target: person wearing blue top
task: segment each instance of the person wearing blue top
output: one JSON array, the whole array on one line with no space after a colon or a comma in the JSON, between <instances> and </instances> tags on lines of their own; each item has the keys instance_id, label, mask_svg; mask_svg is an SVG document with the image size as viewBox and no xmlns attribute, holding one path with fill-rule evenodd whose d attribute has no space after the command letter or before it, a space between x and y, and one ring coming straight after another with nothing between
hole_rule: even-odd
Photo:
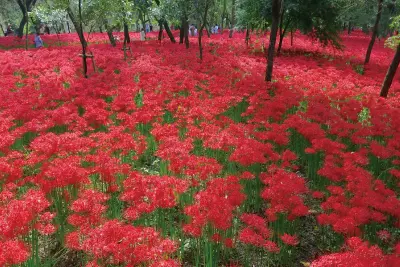
<instances>
[{"instance_id":1,"label":"person wearing blue top","mask_svg":"<svg viewBox=\"0 0 400 267\"><path fill-rule=\"evenodd\" d=\"M36 32L34 41L35 45L36 48L40 48L43 47L43 41L40 36L40 33L38 32Z\"/></svg>"}]
</instances>

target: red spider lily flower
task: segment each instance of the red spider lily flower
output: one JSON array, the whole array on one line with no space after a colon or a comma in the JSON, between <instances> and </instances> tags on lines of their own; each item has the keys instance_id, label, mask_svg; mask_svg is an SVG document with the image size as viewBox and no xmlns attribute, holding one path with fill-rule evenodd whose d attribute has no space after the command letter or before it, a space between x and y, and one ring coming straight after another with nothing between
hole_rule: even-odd
<instances>
[{"instance_id":1,"label":"red spider lily flower","mask_svg":"<svg viewBox=\"0 0 400 267\"><path fill-rule=\"evenodd\" d=\"M284 243L291 246L295 246L299 244L299 243L298 239L296 235L290 235L285 233L281 236L280 237L280 238L282 241Z\"/></svg>"}]
</instances>

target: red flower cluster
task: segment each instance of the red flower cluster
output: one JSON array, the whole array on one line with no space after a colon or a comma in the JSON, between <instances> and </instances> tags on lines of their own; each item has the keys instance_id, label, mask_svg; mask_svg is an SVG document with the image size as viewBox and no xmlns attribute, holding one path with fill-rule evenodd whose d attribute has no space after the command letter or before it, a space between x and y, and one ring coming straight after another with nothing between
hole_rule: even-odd
<instances>
[{"instance_id":1,"label":"red flower cluster","mask_svg":"<svg viewBox=\"0 0 400 267\"><path fill-rule=\"evenodd\" d=\"M262 173L260 178L261 178L266 187L261 194L261 197L270 203L270 207L266 211L266 215L269 221L276 221L278 213L288 213L288 219L293 220L299 217L307 215L309 211L308 207L304 203L300 195L308 192L304 178L299 177L297 174L278 169L271 173Z\"/></svg>"},{"instance_id":2,"label":"red flower cluster","mask_svg":"<svg viewBox=\"0 0 400 267\"><path fill-rule=\"evenodd\" d=\"M186 215L191 217L190 223L183 226L183 230L188 234L198 237L202 234L202 229L207 223L211 223L212 226L220 230L226 230L231 227L233 217L236 209L241 205L245 198L245 195L241 192L242 188L237 177L233 176L229 176L225 178L216 178L208 182L205 190L201 191L194 196L195 202L193 205L186 206L184 211Z\"/></svg>"},{"instance_id":3,"label":"red flower cluster","mask_svg":"<svg viewBox=\"0 0 400 267\"><path fill-rule=\"evenodd\" d=\"M354 237L347 240L346 242L348 249L348 251L340 253L336 253L322 256L311 264L312 267L347 266L358 266L362 267L375 266L385 266L392 267L399 266L400 262L400 251L396 251L395 254L389 255L385 255L379 247L375 246L369 246L368 242L363 242L360 238Z\"/></svg>"},{"instance_id":4,"label":"red flower cluster","mask_svg":"<svg viewBox=\"0 0 400 267\"><path fill-rule=\"evenodd\" d=\"M159 208L171 208L176 206L179 195L185 192L189 185L187 181L172 177L164 176L147 176L133 171L124 182L124 191L121 195L120 199L128 203L129 207L125 211L124 216L129 220L136 220L144 213L150 213Z\"/></svg>"},{"instance_id":5,"label":"red flower cluster","mask_svg":"<svg viewBox=\"0 0 400 267\"><path fill-rule=\"evenodd\" d=\"M179 266L178 262L171 260L165 260L168 255L174 253L177 248L177 244L171 240L161 238L159 233L152 228L146 227L136 227L131 225L127 225L115 220L107 221L97 227L89 229L85 233L79 232L73 232L67 236L67 245L74 249L83 251L88 254L94 259L90 266L96 266L97 260L103 262L105 267L108 264L124 264L127 266L135 266L146 263L152 266Z\"/></svg>"}]
</instances>

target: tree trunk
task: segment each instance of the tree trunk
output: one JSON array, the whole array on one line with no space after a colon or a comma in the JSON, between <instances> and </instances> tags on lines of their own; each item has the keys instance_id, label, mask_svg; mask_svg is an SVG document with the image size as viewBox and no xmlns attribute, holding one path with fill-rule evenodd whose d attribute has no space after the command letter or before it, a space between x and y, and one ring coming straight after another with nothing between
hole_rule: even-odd
<instances>
[{"instance_id":1,"label":"tree trunk","mask_svg":"<svg viewBox=\"0 0 400 267\"><path fill-rule=\"evenodd\" d=\"M293 46L293 29L291 29L291 46Z\"/></svg>"},{"instance_id":2,"label":"tree trunk","mask_svg":"<svg viewBox=\"0 0 400 267\"><path fill-rule=\"evenodd\" d=\"M202 40L203 30L205 26L207 18L208 11L209 7L209 3L208 0L206 0L204 15L201 26L199 30L199 35L198 40L199 44L200 60L204 59L203 58L203 53Z\"/></svg>"},{"instance_id":3,"label":"tree trunk","mask_svg":"<svg viewBox=\"0 0 400 267\"><path fill-rule=\"evenodd\" d=\"M384 81L381 89L380 96L383 97L387 97L389 89L392 83L397 70L400 62L400 45L398 45L397 48L395 55L390 66L388 70Z\"/></svg>"},{"instance_id":4,"label":"tree trunk","mask_svg":"<svg viewBox=\"0 0 400 267\"><path fill-rule=\"evenodd\" d=\"M176 43L176 41L172 32L171 31L167 21L165 19L164 21L164 27L170 40L172 43Z\"/></svg>"},{"instance_id":5,"label":"tree trunk","mask_svg":"<svg viewBox=\"0 0 400 267\"><path fill-rule=\"evenodd\" d=\"M18 37L22 38L23 37L24 29L26 22L26 17L24 14L24 16L21 20L19 27L17 31L18 31Z\"/></svg>"},{"instance_id":6,"label":"tree trunk","mask_svg":"<svg viewBox=\"0 0 400 267\"><path fill-rule=\"evenodd\" d=\"M282 2L284 0L272 0L272 21L270 37L270 41L268 50L267 67L265 80L268 81L272 81L272 74L273 70L274 56L276 40L277 32L278 32L279 20L281 10Z\"/></svg>"},{"instance_id":7,"label":"tree trunk","mask_svg":"<svg viewBox=\"0 0 400 267\"><path fill-rule=\"evenodd\" d=\"M71 32L70 26L68 21L66 21L68 32L68 33L72 33Z\"/></svg>"},{"instance_id":8,"label":"tree trunk","mask_svg":"<svg viewBox=\"0 0 400 267\"><path fill-rule=\"evenodd\" d=\"M159 28L158 41L161 41L162 40L163 26L162 20L157 21L159 22Z\"/></svg>"},{"instance_id":9,"label":"tree trunk","mask_svg":"<svg viewBox=\"0 0 400 267\"><path fill-rule=\"evenodd\" d=\"M0 27L3 34L4 37L6 33L7 32L5 32L2 24L0 22Z\"/></svg>"},{"instance_id":10,"label":"tree trunk","mask_svg":"<svg viewBox=\"0 0 400 267\"><path fill-rule=\"evenodd\" d=\"M124 22L124 42L126 39L126 43L128 43L129 44L131 40L130 39L129 30L128 26L126 22Z\"/></svg>"},{"instance_id":11,"label":"tree trunk","mask_svg":"<svg viewBox=\"0 0 400 267\"><path fill-rule=\"evenodd\" d=\"M25 25L27 22L27 12L30 12L32 7L36 4L36 0L17 0L17 3L20 8L22 13L23 13L23 17L21 20L18 30L18 37L22 38L23 36L24 29ZM26 2L23 2L24 1Z\"/></svg>"},{"instance_id":12,"label":"tree trunk","mask_svg":"<svg viewBox=\"0 0 400 267\"><path fill-rule=\"evenodd\" d=\"M200 59L201 61L203 58L203 52L202 41L202 37L203 33L202 35L202 29L199 33L198 40L199 45Z\"/></svg>"},{"instance_id":13,"label":"tree trunk","mask_svg":"<svg viewBox=\"0 0 400 267\"><path fill-rule=\"evenodd\" d=\"M82 46L82 57L83 69L83 73L85 78L88 78L87 73L86 51L87 43L84 36L82 22L82 12L81 8L82 4L82 0L79 0L79 22L77 21L73 12L71 8L68 5L67 12L76 30Z\"/></svg>"},{"instance_id":14,"label":"tree trunk","mask_svg":"<svg viewBox=\"0 0 400 267\"><path fill-rule=\"evenodd\" d=\"M211 36L209 29L210 28L208 24L205 26L205 27L208 38L212 37Z\"/></svg>"},{"instance_id":15,"label":"tree trunk","mask_svg":"<svg viewBox=\"0 0 400 267\"><path fill-rule=\"evenodd\" d=\"M184 21L184 26L183 24L184 32L184 37L185 45L188 50L189 46L189 24L187 18L187 16Z\"/></svg>"},{"instance_id":16,"label":"tree trunk","mask_svg":"<svg viewBox=\"0 0 400 267\"><path fill-rule=\"evenodd\" d=\"M81 11L82 5L82 0L79 0L79 24L80 40L82 40L84 41L81 41L82 49L83 68L85 78L88 78L87 73L87 69L86 52L86 48L87 44L85 39L84 36L82 22L82 9Z\"/></svg>"},{"instance_id":17,"label":"tree trunk","mask_svg":"<svg viewBox=\"0 0 400 267\"><path fill-rule=\"evenodd\" d=\"M348 35L352 34L351 33L351 23L349 20L348 25Z\"/></svg>"},{"instance_id":18,"label":"tree trunk","mask_svg":"<svg viewBox=\"0 0 400 267\"><path fill-rule=\"evenodd\" d=\"M283 42L284 36L285 33L283 31L283 34L280 34L279 42L277 52L277 56L280 56L280 54Z\"/></svg>"},{"instance_id":19,"label":"tree trunk","mask_svg":"<svg viewBox=\"0 0 400 267\"><path fill-rule=\"evenodd\" d=\"M289 21L288 19L285 25L283 25L284 20L284 16L283 3L281 6L280 27L279 28L279 35L280 35L278 48L277 52L277 56L279 56L281 51L282 46L284 37L286 33L286 31L290 23L290 19Z\"/></svg>"},{"instance_id":20,"label":"tree trunk","mask_svg":"<svg viewBox=\"0 0 400 267\"><path fill-rule=\"evenodd\" d=\"M184 40L184 34L185 36L184 29L184 24L183 19L181 24L180 31L180 37L179 44L183 44Z\"/></svg>"},{"instance_id":21,"label":"tree trunk","mask_svg":"<svg viewBox=\"0 0 400 267\"><path fill-rule=\"evenodd\" d=\"M249 25L247 25L246 30L246 38L245 39L246 45L247 47L250 39L250 32Z\"/></svg>"},{"instance_id":22,"label":"tree trunk","mask_svg":"<svg viewBox=\"0 0 400 267\"><path fill-rule=\"evenodd\" d=\"M233 33L235 21L235 14L236 0L232 0L232 4L231 17L231 27L229 33L229 38L232 38L233 37Z\"/></svg>"},{"instance_id":23,"label":"tree trunk","mask_svg":"<svg viewBox=\"0 0 400 267\"><path fill-rule=\"evenodd\" d=\"M86 41L84 37L83 30L81 27L80 23L76 20L75 16L71 8L69 6L67 9L67 12L76 30L80 41L83 46L84 44L85 48L87 45ZM78 0L80 1L82 0Z\"/></svg>"},{"instance_id":24,"label":"tree trunk","mask_svg":"<svg viewBox=\"0 0 400 267\"><path fill-rule=\"evenodd\" d=\"M373 29L372 37L369 44L367 51L366 57L364 63L365 64L369 63L370 58L373 46L378 32L379 24L382 12L383 2L383 0L378 0L378 11L376 17L375 23Z\"/></svg>"},{"instance_id":25,"label":"tree trunk","mask_svg":"<svg viewBox=\"0 0 400 267\"><path fill-rule=\"evenodd\" d=\"M112 27L110 28L106 20L105 23L105 28L110 42L113 47L117 46L116 45L116 41L113 35L113 29Z\"/></svg>"},{"instance_id":26,"label":"tree trunk","mask_svg":"<svg viewBox=\"0 0 400 267\"><path fill-rule=\"evenodd\" d=\"M224 21L226 16L227 2L227 0L223 0L223 10L221 20L221 34L223 34L224 25Z\"/></svg>"}]
</instances>

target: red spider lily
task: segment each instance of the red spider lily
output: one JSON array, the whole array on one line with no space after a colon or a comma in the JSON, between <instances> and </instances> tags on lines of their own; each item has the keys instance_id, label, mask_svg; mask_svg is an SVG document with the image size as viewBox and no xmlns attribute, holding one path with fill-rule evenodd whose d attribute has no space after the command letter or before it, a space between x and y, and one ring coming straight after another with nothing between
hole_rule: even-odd
<instances>
[{"instance_id":1,"label":"red spider lily","mask_svg":"<svg viewBox=\"0 0 400 267\"><path fill-rule=\"evenodd\" d=\"M187 190L188 186L188 182L173 177L161 176L148 176L140 174L141 173L132 172L124 182L124 191L121 195L121 200L128 202L130 206L125 211L125 217L130 220L135 220L140 217L141 214L154 212L153 211L158 208L171 208L177 205L177 199L179 195Z\"/></svg>"},{"instance_id":2,"label":"red spider lily","mask_svg":"<svg viewBox=\"0 0 400 267\"><path fill-rule=\"evenodd\" d=\"M267 174L265 173L261 174L261 178L266 185L266 187L261 194L262 198L270 202L270 208L266 212L269 221L275 221L277 213L286 212L290 214L288 218L292 220L298 217L308 215L308 208L304 205L303 201L299 195L303 194L308 192L304 179L293 173L290 173L283 170L278 170L272 174Z\"/></svg>"},{"instance_id":3,"label":"red spider lily","mask_svg":"<svg viewBox=\"0 0 400 267\"><path fill-rule=\"evenodd\" d=\"M128 264L137 265L143 263L150 263L154 264L162 261L166 255L173 253L177 248L176 243L168 239L162 239L157 231L151 228L141 227L135 227L131 225L125 225L115 220L113 221L107 221L95 228L91 228L84 232L73 232L67 235L67 246L76 249L84 251L90 255L95 259L100 259L112 264ZM175 264L170 266L177 266L175 261L167 261L162 264Z\"/></svg>"},{"instance_id":4,"label":"red spider lily","mask_svg":"<svg viewBox=\"0 0 400 267\"><path fill-rule=\"evenodd\" d=\"M342 265L363 266L397 266L400 262L400 257L397 255L386 255L376 246L371 246L366 242L362 242L362 240L355 237L347 240L347 244L349 248L349 251L340 253L336 253L328 255L323 256L318 259L311 264L312 267L319 266L338 266Z\"/></svg>"},{"instance_id":5,"label":"red spider lily","mask_svg":"<svg viewBox=\"0 0 400 267\"><path fill-rule=\"evenodd\" d=\"M283 243L284 243L291 246L295 246L299 244L299 243L298 239L296 235L290 235L285 233L281 236L280 237Z\"/></svg>"},{"instance_id":6,"label":"red spider lily","mask_svg":"<svg viewBox=\"0 0 400 267\"><path fill-rule=\"evenodd\" d=\"M194 204L185 207L185 214L191 217L191 222L183 227L183 230L187 233L197 236L201 234L201 230L209 221L216 229L225 230L231 227L233 217L233 213L238 206L244 201L245 196L241 191L241 187L238 177L230 176L224 179L220 178L214 179L208 182L205 190L196 194Z\"/></svg>"}]
</instances>

